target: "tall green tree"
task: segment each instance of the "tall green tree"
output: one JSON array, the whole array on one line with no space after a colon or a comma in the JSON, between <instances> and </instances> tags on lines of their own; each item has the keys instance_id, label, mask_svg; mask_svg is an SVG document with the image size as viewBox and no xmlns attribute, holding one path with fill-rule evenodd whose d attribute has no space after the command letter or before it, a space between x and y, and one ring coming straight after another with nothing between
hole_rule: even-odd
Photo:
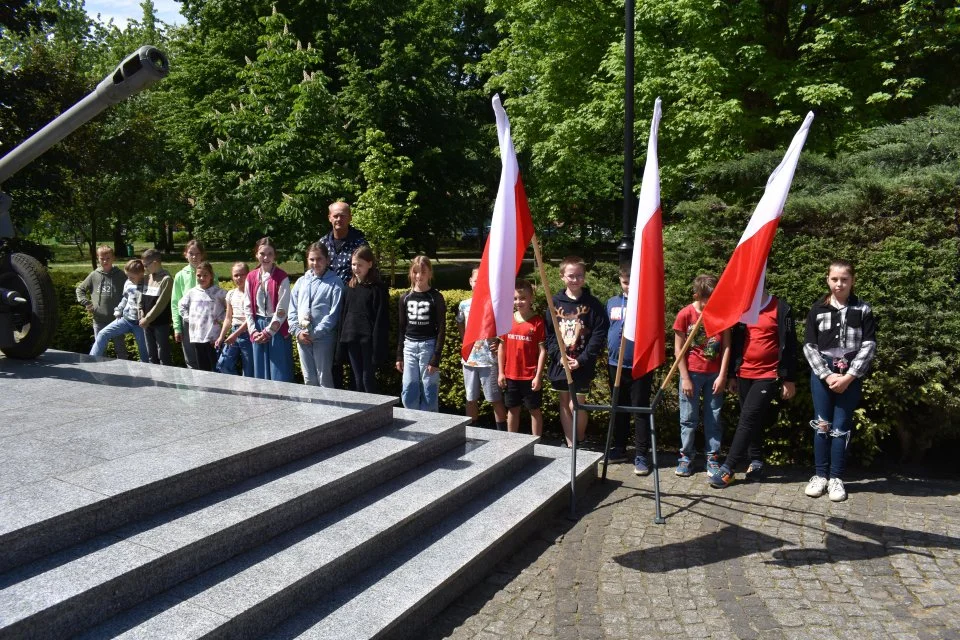
<instances>
[{"instance_id":1,"label":"tall green tree","mask_svg":"<svg viewBox=\"0 0 960 640\"><path fill-rule=\"evenodd\" d=\"M10 182L20 220L35 221L38 239L50 236L69 239L86 248L92 264L96 263L94 247L100 241L112 239L120 256L138 221L158 202L157 176L162 172L162 135L157 131L148 94L141 94L111 107L52 148ZM152 22L154 5L148 0L143 3L145 14L143 23L134 23L122 31L112 24L93 23L87 18L82 0L46 0L38 5L55 17L55 21L39 23L20 35L4 34L5 61L10 64L10 75L21 78L23 110L16 115L24 124L11 127L14 138L24 138L83 98L127 55L143 44L144 32L159 40L160 36Z\"/></svg>"},{"instance_id":2,"label":"tall green tree","mask_svg":"<svg viewBox=\"0 0 960 640\"><path fill-rule=\"evenodd\" d=\"M330 200L355 198L365 188L359 167L366 154L366 131L381 130L398 155L410 158L414 168L402 177L402 190L416 193L418 212L403 231L415 247L428 248L437 238L469 224L475 226L489 216L496 182L495 142L488 98L474 66L494 43L495 30L481 0L379 2L366 0L347 3L331 1L315 3L277 1L275 10L286 19L287 38L311 47L317 57L309 68L328 92L320 109L331 117L315 125L329 130L304 131L305 136L326 137L330 145L322 149L310 193L286 189L289 206L311 209L306 235L324 231L323 211ZM255 69L261 62L263 27L257 19L274 11L269 2L232 3L188 0L183 9L189 25L174 35L178 52L177 90L164 117L169 118L176 142L184 156L183 180L199 204L191 214L202 230L220 226L209 206L228 207L226 194L239 186L240 178L225 167L205 171L196 160L209 157L208 143L221 150L217 139L230 143L209 113L229 111L231 102L238 109L251 76L242 74L249 59ZM316 179L321 175L336 176L321 189ZM289 85L302 81L299 70Z\"/></svg>"},{"instance_id":3,"label":"tall green tree","mask_svg":"<svg viewBox=\"0 0 960 640\"><path fill-rule=\"evenodd\" d=\"M398 156L382 131L371 130L366 133L366 156L360 167L365 188L358 197L354 211L354 224L362 230L374 251L378 264L389 265L390 285L393 286L397 260L409 239L402 236L406 223L416 212L416 193L403 193L402 179L412 169L412 161L404 156Z\"/></svg>"},{"instance_id":4,"label":"tall green tree","mask_svg":"<svg viewBox=\"0 0 960 640\"><path fill-rule=\"evenodd\" d=\"M212 135L207 142L208 150L201 155L201 168L193 184L197 191L196 206L192 214L199 233L228 233L233 241L265 234L275 235L281 246L303 253L307 245L321 236L326 204L344 191L344 135L336 105L327 88L328 80L320 70L320 51L295 39L283 14L275 13L259 20L263 30L254 59L250 57L237 73L235 87L223 96L231 101L207 115Z\"/></svg>"},{"instance_id":5,"label":"tall green tree","mask_svg":"<svg viewBox=\"0 0 960 640\"><path fill-rule=\"evenodd\" d=\"M960 13L955 2L918 0L811 2L784 1L638 0L636 12L637 131L645 131L654 99L661 96L664 104L660 148L664 196L668 201L683 196L691 173L709 164L786 143L808 109L818 113L807 147L835 156L863 129L921 114L932 105L958 100L958 79L951 71L960 61ZM617 202L618 168L615 159L622 153L624 56L622 7L585 1L531 0L490 0L489 7L504 16L498 25L503 38L483 65L492 74L489 87L505 92L518 146L530 159L531 199L558 222L590 221Z\"/></svg>"}]
</instances>

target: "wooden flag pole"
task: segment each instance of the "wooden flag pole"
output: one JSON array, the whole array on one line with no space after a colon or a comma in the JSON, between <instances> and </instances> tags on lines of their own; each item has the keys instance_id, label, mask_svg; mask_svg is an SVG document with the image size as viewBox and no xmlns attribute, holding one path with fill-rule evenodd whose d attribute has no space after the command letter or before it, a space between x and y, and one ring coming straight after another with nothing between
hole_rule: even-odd
<instances>
[{"instance_id":1,"label":"wooden flag pole","mask_svg":"<svg viewBox=\"0 0 960 640\"><path fill-rule=\"evenodd\" d=\"M546 298L549 311L549 315L553 326L559 349L562 364L568 384L572 384L573 380L565 354L566 350L561 335L555 307L554 306L543 259L538 238L535 232L532 238L535 258Z\"/></svg>"},{"instance_id":2,"label":"wooden flag pole","mask_svg":"<svg viewBox=\"0 0 960 640\"><path fill-rule=\"evenodd\" d=\"M562 365L574 405L572 420L571 474L570 487L571 496L570 509L570 519L576 519L576 477L577 429L577 412L576 390L574 386L572 374L567 361L566 350L561 334L555 307L552 300L552 294L548 283L546 271L537 235L533 233L532 240L537 265L547 302L549 314L557 342Z\"/></svg>"},{"instance_id":3,"label":"wooden flag pole","mask_svg":"<svg viewBox=\"0 0 960 640\"><path fill-rule=\"evenodd\" d=\"M695 324L688 333L687 338L680 352L675 355L675 361L664 380L660 388L660 392L666 390L673 376L679 367L679 363L689 349L702 323L702 313Z\"/></svg>"},{"instance_id":4,"label":"wooden flag pole","mask_svg":"<svg viewBox=\"0 0 960 640\"><path fill-rule=\"evenodd\" d=\"M617 370L616 371L613 389L611 391L611 399L610 416L604 452L604 456L602 460L602 469L601 480L605 482L607 473L608 459L612 436L615 424L616 414L616 408L618 404L622 375L623 356L626 342L625 331L622 330L619 344Z\"/></svg>"}]
</instances>

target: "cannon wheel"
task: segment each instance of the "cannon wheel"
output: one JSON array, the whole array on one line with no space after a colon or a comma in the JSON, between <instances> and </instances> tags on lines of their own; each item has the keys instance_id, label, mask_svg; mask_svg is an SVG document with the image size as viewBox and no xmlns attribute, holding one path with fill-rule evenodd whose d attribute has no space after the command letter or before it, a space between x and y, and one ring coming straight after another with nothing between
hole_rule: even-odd
<instances>
[{"instance_id":1,"label":"cannon wheel","mask_svg":"<svg viewBox=\"0 0 960 640\"><path fill-rule=\"evenodd\" d=\"M0 269L0 288L16 290L27 300L27 304L17 306L13 314L14 345L1 349L5 355L12 358L29 359L37 357L47 349L56 330L57 322L57 301L55 289L45 267L37 260L31 256L23 253L13 253L9 255L8 269Z\"/></svg>"}]
</instances>

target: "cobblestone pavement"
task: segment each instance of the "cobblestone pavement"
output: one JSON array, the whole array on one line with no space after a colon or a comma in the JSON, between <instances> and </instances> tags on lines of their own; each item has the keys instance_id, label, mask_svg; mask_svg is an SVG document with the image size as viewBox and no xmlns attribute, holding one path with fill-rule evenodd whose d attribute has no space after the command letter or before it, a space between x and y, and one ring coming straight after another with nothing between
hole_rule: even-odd
<instances>
[{"instance_id":1,"label":"cobblestone pavement","mask_svg":"<svg viewBox=\"0 0 960 640\"><path fill-rule=\"evenodd\" d=\"M498 565L492 575L441 613L431 624L429 638L490 639L542 637L571 638L759 638L827 640L833 638L960 639L960 479L921 479L863 474L847 482L849 500L839 503L805 497L803 490L810 472L795 468L775 471L761 483L738 483L721 491L707 486L703 472L688 478L676 478L671 467L661 467L662 525L654 524L653 477L637 478L626 464L609 466L607 483L597 482L581 499L578 521L561 514L511 558Z\"/></svg>"}]
</instances>

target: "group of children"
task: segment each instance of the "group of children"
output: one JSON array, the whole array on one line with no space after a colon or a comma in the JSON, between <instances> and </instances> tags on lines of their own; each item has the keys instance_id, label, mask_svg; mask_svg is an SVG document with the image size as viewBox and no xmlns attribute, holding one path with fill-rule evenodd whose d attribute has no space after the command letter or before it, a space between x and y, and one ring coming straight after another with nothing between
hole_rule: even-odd
<instances>
[{"instance_id":1,"label":"group of children","mask_svg":"<svg viewBox=\"0 0 960 640\"><path fill-rule=\"evenodd\" d=\"M296 341L305 383L333 388L332 366L337 350L349 357L358 390L373 392L375 365L385 359L389 320L387 312L388 292L375 267L373 253L366 245L355 251L352 260L353 277L345 284L329 267L328 251L324 243L313 243L307 250L307 272L291 287L288 275L276 264L276 250L270 238L264 237L257 242L253 252L258 266L252 272L244 261L235 263L231 271L234 289L222 290L201 243L192 239L183 252L188 264L172 278L162 267L160 252L149 248L140 259L129 260L123 272L113 265L113 251L108 245L97 248L99 267L77 287L77 299L93 314L95 340L90 355L103 355L109 342L113 339L118 357L125 359L124 334L134 334L142 362L171 365L170 336L181 345L188 368L287 382L293 379L292 340ZM347 321L345 330L340 330L341 318Z\"/></svg>"},{"instance_id":2,"label":"group of children","mask_svg":"<svg viewBox=\"0 0 960 640\"><path fill-rule=\"evenodd\" d=\"M676 352L680 354L692 330L696 332L679 363L680 452L675 474L684 477L693 475L696 427L703 420L707 482L717 489L731 485L736 470L746 464L745 480L758 480L763 474L763 432L777 421L779 402L796 396L797 341L791 306L764 290L757 323L741 325L709 337L698 320L718 281L714 275L702 274L693 279L691 304L680 310L673 325ZM620 269L621 294L608 299L605 310L584 287L584 261L574 256L563 259L559 270L565 289L553 297L556 317L547 322L532 310L533 288L527 280L516 280L514 326L498 341L478 341L463 364L468 416L476 418L480 390L492 405L498 427L506 410L508 431L518 431L521 404L531 412L531 432L537 436L542 432L541 383L547 351L552 359L547 375L558 395L560 419L568 445L572 438L573 408L556 334L559 330L568 367L578 391L587 391L606 336L609 382L612 391L621 357L619 352L629 293L629 265ZM853 294L854 268L848 261L836 260L829 265L827 280L830 294L817 301L807 316L803 352L810 366L815 419L810 422L814 435L815 474L805 488L806 495L816 498L826 493L833 502L847 499L842 477L852 428L852 415L860 401L862 380L876 351L875 323L871 308ZM629 406L649 407L653 381L653 371L635 380L630 373L633 343L627 339L622 360L621 396ZM725 459L720 458L722 431L720 416L725 391L737 392L741 411L734 437ZM649 475L650 414L634 414L635 474ZM624 462L631 414L615 414L613 442L607 461ZM457 319L462 333L471 304L469 299L460 304ZM586 412L577 417L578 439L584 439ZM478 273L474 269L470 283L472 289ZM495 372L499 386L489 383Z\"/></svg>"},{"instance_id":3,"label":"group of children","mask_svg":"<svg viewBox=\"0 0 960 640\"><path fill-rule=\"evenodd\" d=\"M366 245L352 255L352 275L346 284L331 268L327 247L318 241L307 248L307 272L291 287L288 275L276 265L276 249L266 236L255 245L256 270L239 261L232 267L233 290L221 290L201 244L193 239L185 247L186 266L172 278L162 267L159 251L150 249L120 270L113 265L113 251L105 245L97 250L100 266L77 289L78 300L93 314L96 339L90 355L102 355L112 339L119 357L125 357L123 335L133 332L143 362L169 365L171 328L190 368L282 381L293 380L292 341L296 341L305 383L333 388L333 362L349 359L357 391L376 392L375 369L387 358L389 295ZM732 483L735 471L746 463L746 480L758 479L763 473L762 431L776 421L778 400L794 397L797 366L796 334L790 305L765 292L758 321L708 337L698 320L717 282L716 276L701 273L692 284L693 302L677 314L673 327L678 354L692 331L697 332L679 365L680 452L675 475L691 476L695 457L695 432L703 418L707 483L720 489ZM513 325L506 335L476 342L462 364L468 416L476 420L481 394L492 406L497 427L519 432L521 406L530 412L532 434L542 435L543 374L558 394L560 421L568 446L573 440L574 406L567 378L568 369L582 405L603 347L607 345L609 382L613 389L629 290L629 266L620 270L621 293L602 304L585 287L585 263L580 257L568 256L559 264L563 289L553 297L555 317L545 318L535 312L533 284L520 278L515 283ZM860 401L862 380L876 351L875 324L870 306L853 295L854 269L847 261L833 261L827 275L829 295L816 302L808 314L803 351L811 369L816 472L805 489L807 496L846 500L842 479L853 413ZM443 296L431 286L432 266L427 256L415 257L409 271L411 289L400 297L396 369L402 373L401 401L406 409L439 410L439 369L445 341L446 307ZM635 381L630 374L632 342L626 340L620 394L632 406L649 406L653 371ZM739 394L741 416L726 458L721 462L721 408L726 390ZM649 474L650 415L634 414L635 474ZM627 413L617 413L609 462L624 461L630 423ZM456 315L462 338L473 301L469 298L459 304ZM578 441L585 437L588 417L582 409L576 420ZM471 271L470 288L476 284L478 269Z\"/></svg>"}]
</instances>

